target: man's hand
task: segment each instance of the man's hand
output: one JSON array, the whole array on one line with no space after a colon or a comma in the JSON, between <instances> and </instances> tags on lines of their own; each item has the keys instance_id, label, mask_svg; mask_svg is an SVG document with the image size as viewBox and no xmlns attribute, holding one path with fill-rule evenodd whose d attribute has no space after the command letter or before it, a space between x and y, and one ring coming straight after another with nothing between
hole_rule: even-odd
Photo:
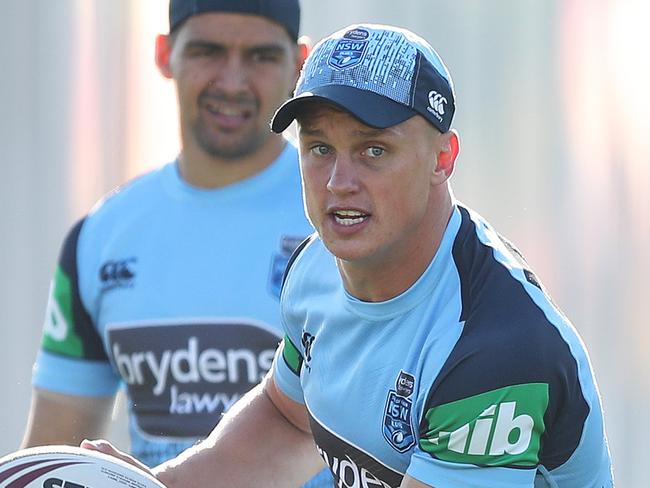
<instances>
[{"instance_id":1,"label":"man's hand","mask_svg":"<svg viewBox=\"0 0 650 488\"><path fill-rule=\"evenodd\" d=\"M96 451L113 456L122 460L146 472L153 477L155 477L154 473L146 466L133 457L118 449L108 441L103 439L93 440L84 439L81 443L80 447L91 450Z\"/></svg>"},{"instance_id":2,"label":"man's hand","mask_svg":"<svg viewBox=\"0 0 650 488\"><path fill-rule=\"evenodd\" d=\"M310 435L306 408L285 396L276 386L272 376L268 375L262 383L254 388L232 407L207 439L188 449L175 458L151 469L105 440L84 440L79 446L116 457L152 475L169 488L185 488L263 486L267 488L285 488L289 486L300 486L325 466Z\"/></svg>"}]
</instances>

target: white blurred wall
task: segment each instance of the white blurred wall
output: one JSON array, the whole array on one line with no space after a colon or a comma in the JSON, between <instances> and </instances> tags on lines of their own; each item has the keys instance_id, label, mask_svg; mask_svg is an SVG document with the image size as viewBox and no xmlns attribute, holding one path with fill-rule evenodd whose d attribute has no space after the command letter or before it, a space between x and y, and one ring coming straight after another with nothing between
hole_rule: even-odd
<instances>
[{"instance_id":1,"label":"white blurred wall","mask_svg":"<svg viewBox=\"0 0 650 488\"><path fill-rule=\"evenodd\" d=\"M650 190L650 147L629 151L630 130L622 131L617 140L606 140L610 125L592 126L592 118L610 119L613 113L602 106L598 90L612 96L580 61L594 57L607 70L607 54L589 43L598 29L576 29L573 24L593 17L607 29L607 17L580 0L555 1L521 0L478 1L388 0L303 0L303 32L315 39L355 21L388 22L410 28L429 40L444 58L456 82L458 105L455 125L461 133L462 151L454 183L457 196L483 214L504 234L517 243L560 306L573 321L588 345L601 388L619 487L648 486L644 466L650 429L644 419L650 405L650 336L645 313L647 294L645 279L650 267L650 232L646 223ZM29 404L31 366L38 343L49 281L64 233L103 193L130 176L174 157L177 146L173 85L157 76L153 62L154 33L166 29L166 0L0 0L3 21L0 37L0 342L7 346L1 357L0 454L17 449ZM112 438L125 446L124 417L121 413ZM638 128L633 114L607 123ZM628 67L632 78L649 74L646 67ZM591 16L567 17L567 4L579 14L589 12ZM637 6L634 0L617 0L619 5ZM595 157L589 150L594 144L601 149ZM628 147L623 155L617 142ZM583 98L595 90L594 98Z\"/></svg>"}]
</instances>

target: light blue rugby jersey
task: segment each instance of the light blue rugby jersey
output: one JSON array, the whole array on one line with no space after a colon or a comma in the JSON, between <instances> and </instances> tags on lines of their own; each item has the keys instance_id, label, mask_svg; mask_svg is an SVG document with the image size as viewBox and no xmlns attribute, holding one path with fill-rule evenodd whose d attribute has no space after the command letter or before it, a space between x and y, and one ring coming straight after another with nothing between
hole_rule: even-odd
<instances>
[{"instance_id":1,"label":"light blue rugby jersey","mask_svg":"<svg viewBox=\"0 0 650 488\"><path fill-rule=\"evenodd\" d=\"M289 142L278 159L263 172L222 189L208 190L191 187L180 178L176 162L137 178L107 197L68 234L53 281L42 347L34 367L34 386L73 395L112 395L125 382L129 399L132 453L148 465L156 465L204 437L217 422L222 412L261 379L272 363L273 355L282 336L278 296L284 269L293 249L314 230L304 216L297 151Z\"/></svg>"},{"instance_id":2,"label":"light blue rugby jersey","mask_svg":"<svg viewBox=\"0 0 650 488\"><path fill-rule=\"evenodd\" d=\"M586 351L574 328L553 304L518 252L475 212L457 204L440 247L429 267L411 288L391 300L377 303L361 302L344 291L334 258L317 238L310 239L293 258L282 292L282 311L286 334L281 351L274 362L274 378L283 392L309 409L313 434L321 452L341 486L367 486L398 487L405 473L435 488L497 487L608 488L613 486L610 456L604 431L600 400Z\"/></svg>"}]
</instances>

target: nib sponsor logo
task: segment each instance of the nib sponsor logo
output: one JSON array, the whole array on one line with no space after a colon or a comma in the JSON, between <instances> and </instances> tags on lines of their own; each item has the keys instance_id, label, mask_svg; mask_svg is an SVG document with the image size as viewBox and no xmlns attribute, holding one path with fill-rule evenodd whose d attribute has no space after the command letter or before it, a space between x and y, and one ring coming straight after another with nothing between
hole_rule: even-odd
<instances>
[{"instance_id":1,"label":"nib sponsor logo","mask_svg":"<svg viewBox=\"0 0 650 488\"><path fill-rule=\"evenodd\" d=\"M67 307L68 311L70 307L66 305L72 301L68 298L70 295L70 283L68 278L59 270L57 270L57 279L51 284L49 296L47 304L44 331L47 337L56 342L62 342L66 340L71 329L70 322L64 311ZM62 297L58 299L62 294L58 291L65 286L65 292Z\"/></svg>"},{"instance_id":2,"label":"nib sponsor logo","mask_svg":"<svg viewBox=\"0 0 650 488\"><path fill-rule=\"evenodd\" d=\"M540 438L544 430L543 417L548 404L548 386L544 384L527 384L503 388L429 409L424 417L429 427L419 444L422 448L442 460L492 466L506 465L525 466L535 466L539 461Z\"/></svg>"},{"instance_id":3,"label":"nib sponsor logo","mask_svg":"<svg viewBox=\"0 0 650 488\"><path fill-rule=\"evenodd\" d=\"M514 455L523 453L529 447L533 432L534 422L531 416L522 414L515 417L514 413L516 406L516 402L506 402L499 405L497 414L497 405L493 405L486 409L473 424L467 423L452 432L441 431L430 439L432 443L437 445L446 440L448 449L462 454L466 453L472 455L488 455L492 456L501 455L505 453ZM510 442L511 434L514 441Z\"/></svg>"}]
</instances>

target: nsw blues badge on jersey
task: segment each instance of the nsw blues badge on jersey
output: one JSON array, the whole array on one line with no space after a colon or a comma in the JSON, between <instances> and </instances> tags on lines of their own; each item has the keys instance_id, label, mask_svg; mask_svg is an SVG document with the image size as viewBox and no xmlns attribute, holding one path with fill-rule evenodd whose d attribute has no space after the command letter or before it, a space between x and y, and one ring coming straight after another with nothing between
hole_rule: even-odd
<instances>
[{"instance_id":1,"label":"nsw blues badge on jersey","mask_svg":"<svg viewBox=\"0 0 650 488\"><path fill-rule=\"evenodd\" d=\"M411 424L412 401L409 397L411 396L414 390L415 379L413 375L400 370L395 390L389 390L385 409L383 424L383 436L392 447L397 451L401 453L405 452L415 445L415 441L414 430Z\"/></svg>"},{"instance_id":2,"label":"nsw blues badge on jersey","mask_svg":"<svg viewBox=\"0 0 650 488\"><path fill-rule=\"evenodd\" d=\"M304 239L304 237L290 236L282 236L279 245L279 251L272 255L270 272L269 277L269 289L272 295L279 299L282 283L285 270L289 260L293 252Z\"/></svg>"},{"instance_id":3,"label":"nsw blues badge on jersey","mask_svg":"<svg viewBox=\"0 0 650 488\"><path fill-rule=\"evenodd\" d=\"M354 29L347 32L334 48L327 62L329 66L335 69L340 70L352 68L360 63L366 50L368 43L366 40L369 36L368 31L361 29Z\"/></svg>"}]
</instances>

